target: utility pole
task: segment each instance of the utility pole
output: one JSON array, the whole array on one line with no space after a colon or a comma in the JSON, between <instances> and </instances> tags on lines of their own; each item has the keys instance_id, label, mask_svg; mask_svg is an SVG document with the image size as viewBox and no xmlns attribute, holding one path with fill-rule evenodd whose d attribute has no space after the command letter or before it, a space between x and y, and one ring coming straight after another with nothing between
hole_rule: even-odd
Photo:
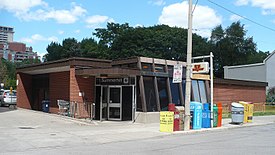
<instances>
[{"instance_id":1,"label":"utility pole","mask_svg":"<svg viewBox=\"0 0 275 155\"><path fill-rule=\"evenodd\" d=\"M186 131L190 129L190 110L191 92L191 72L192 66L191 62L192 56L192 0L189 0L189 4L188 19L188 35L187 48L187 52L186 69L186 83L185 100L185 107L184 124L184 130Z\"/></svg>"}]
</instances>

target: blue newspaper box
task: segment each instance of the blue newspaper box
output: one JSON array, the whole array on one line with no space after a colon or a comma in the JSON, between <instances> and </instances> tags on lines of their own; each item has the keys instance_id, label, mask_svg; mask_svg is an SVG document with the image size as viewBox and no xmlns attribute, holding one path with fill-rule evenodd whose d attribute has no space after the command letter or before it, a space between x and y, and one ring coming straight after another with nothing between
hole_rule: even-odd
<instances>
[{"instance_id":1,"label":"blue newspaper box","mask_svg":"<svg viewBox=\"0 0 275 155\"><path fill-rule=\"evenodd\" d=\"M210 116L209 103L205 103L203 104L202 117L202 128L210 128L211 127Z\"/></svg>"},{"instance_id":2,"label":"blue newspaper box","mask_svg":"<svg viewBox=\"0 0 275 155\"><path fill-rule=\"evenodd\" d=\"M196 130L197 129L201 129L202 127L202 103L196 102L190 102L190 112L191 110L193 114L192 121L192 129Z\"/></svg>"}]
</instances>

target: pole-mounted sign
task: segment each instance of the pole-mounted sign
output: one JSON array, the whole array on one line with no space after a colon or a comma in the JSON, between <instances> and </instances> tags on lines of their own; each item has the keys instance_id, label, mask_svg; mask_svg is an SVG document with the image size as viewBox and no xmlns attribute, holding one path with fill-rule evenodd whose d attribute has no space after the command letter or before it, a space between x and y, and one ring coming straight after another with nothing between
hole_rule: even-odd
<instances>
[{"instance_id":1,"label":"pole-mounted sign","mask_svg":"<svg viewBox=\"0 0 275 155\"><path fill-rule=\"evenodd\" d=\"M173 78L173 83L178 83L182 82L182 65L178 64L176 64L175 66L174 64Z\"/></svg>"},{"instance_id":2,"label":"pole-mounted sign","mask_svg":"<svg viewBox=\"0 0 275 155\"><path fill-rule=\"evenodd\" d=\"M202 62L198 63L192 63L192 72L193 74L198 73L209 73L209 63L207 62Z\"/></svg>"}]
</instances>

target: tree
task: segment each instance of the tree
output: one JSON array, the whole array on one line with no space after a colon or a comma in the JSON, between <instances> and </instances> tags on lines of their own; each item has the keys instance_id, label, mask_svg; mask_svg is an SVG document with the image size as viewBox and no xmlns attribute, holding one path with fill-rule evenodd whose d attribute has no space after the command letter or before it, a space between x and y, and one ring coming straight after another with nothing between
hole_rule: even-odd
<instances>
[{"instance_id":1,"label":"tree","mask_svg":"<svg viewBox=\"0 0 275 155\"><path fill-rule=\"evenodd\" d=\"M3 81L5 89L8 89L10 87L16 88L16 64L2 58L0 62L0 80L1 84Z\"/></svg>"},{"instance_id":2,"label":"tree","mask_svg":"<svg viewBox=\"0 0 275 155\"><path fill-rule=\"evenodd\" d=\"M68 39L64 39L62 43L62 52L61 54L62 58L78 57L81 57L82 55L80 48L80 45L75 38L66 38Z\"/></svg>"},{"instance_id":3,"label":"tree","mask_svg":"<svg viewBox=\"0 0 275 155\"><path fill-rule=\"evenodd\" d=\"M239 65L258 62L263 60L263 53L258 54L257 49L252 37L246 37L247 32L244 28L244 24L243 26L239 21L233 23L228 27L224 30L221 25L220 25L213 29L211 35L210 42L212 45L212 50L214 54L214 72L216 77L223 77L223 66Z\"/></svg>"},{"instance_id":4,"label":"tree","mask_svg":"<svg viewBox=\"0 0 275 155\"><path fill-rule=\"evenodd\" d=\"M95 35L97 38L101 39L99 41L99 44L109 47L112 46L113 43L115 39L116 38L122 33L125 31L129 30L127 29L132 29L132 27L130 27L128 23L123 24L113 23L107 23L107 28L101 28L95 29L96 32L92 34Z\"/></svg>"},{"instance_id":5,"label":"tree","mask_svg":"<svg viewBox=\"0 0 275 155\"><path fill-rule=\"evenodd\" d=\"M86 38L82 40L79 44L80 44L80 48L82 55L82 56L92 58L107 58L108 56L107 51L108 51L107 49L109 48L103 48L105 47L100 45L94 40L96 39L90 38Z\"/></svg>"},{"instance_id":6,"label":"tree","mask_svg":"<svg viewBox=\"0 0 275 155\"><path fill-rule=\"evenodd\" d=\"M5 81L6 81L8 77L7 68L5 64L4 65L4 60L5 59L1 58L0 65L0 83L5 83Z\"/></svg>"},{"instance_id":7,"label":"tree","mask_svg":"<svg viewBox=\"0 0 275 155\"><path fill-rule=\"evenodd\" d=\"M61 45L55 42L52 42L47 46L46 51L47 49L47 53L44 57L44 61L50 61L57 60L63 58L63 49Z\"/></svg>"},{"instance_id":8,"label":"tree","mask_svg":"<svg viewBox=\"0 0 275 155\"><path fill-rule=\"evenodd\" d=\"M148 27L135 27L137 28L130 27L126 24L118 25L119 24L108 23L107 28L96 29L96 33L94 33L99 39L101 43L102 43L110 49L108 52L109 58L110 59L126 58L134 56L140 56L160 58L167 59L173 59L178 60L185 61L186 57L187 43L187 30L182 28L174 27L170 27L166 25L159 25ZM194 43L193 47L194 51L194 55L202 55L206 53L206 51L208 55L210 50L210 45L207 41L207 39L201 37L193 33Z\"/></svg>"}]
</instances>

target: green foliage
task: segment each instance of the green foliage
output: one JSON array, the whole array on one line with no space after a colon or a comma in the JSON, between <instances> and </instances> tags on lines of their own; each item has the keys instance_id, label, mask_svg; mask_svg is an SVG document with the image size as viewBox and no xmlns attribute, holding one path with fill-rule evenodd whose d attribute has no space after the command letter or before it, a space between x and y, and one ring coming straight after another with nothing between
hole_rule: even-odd
<instances>
[{"instance_id":1,"label":"green foliage","mask_svg":"<svg viewBox=\"0 0 275 155\"><path fill-rule=\"evenodd\" d=\"M269 88L267 95L266 102L271 104L275 104L275 87L271 87L273 88Z\"/></svg>"},{"instance_id":2,"label":"green foliage","mask_svg":"<svg viewBox=\"0 0 275 155\"><path fill-rule=\"evenodd\" d=\"M2 58L0 62L0 83L5 82L6 81L8 77L8 73L7 68L4 62L5 60Z\"/></svg>"},{"instance_id":3,"label":"green foliage","mask_svg":"<svg viewBox=\"0 0 275 155\"><path fill-rule=\"evenodd\" d=\"M38 59L26 59L21 62L18 62L14 63L9 61L2 58L0 62L0 82L2 82L4 83L4 87L5 89L9 89L10 87L14 87L12 88L16 89L16 67L19 67L28 64L40 63L40 60Z\"/></svg>"},{"instance_id":4,"label":"green foliage","mask_svg":"<svg viewBox=\"0 0 275 155\"><path fill-rule=\"evenodd\" d=\"M138 27L134 28L127 25L108 24L107 29L96 29L97 33L93 33L100 39L99 43L104 43L104 45L109 47L110 51L109 52L110 59L115 59L131 57L136 56L141 56L159 58L167 59L184 60L186 59L187 41L187 30L185 29L174 27L170 27L166 25L160 25L149 27ZM206 53L209 54L210 46L206 39L199 36L193 33L193 43L194 55L201 55ZM109 35L110 39L104 39Z\"/></svg>"},{"instance_id":5,"label":"green foliage","mask_svg":"<svg viewBox=\"0 0 275 155\"><path fill-rule=\"evenodd\" d=\"M215 76L219 77L223 77L223 67L226 66L239 65L253 63L261 62L267 57L269 53L267 51L266 53L262 52L257 52L256 43L255 44L252 37L246 37L246 29L245 31L244 26L243 24L242 26L240 22L235 22L225 29L223 29L221 25L218 26L212 30L211 38L210 42L212 45L212 50L214 54Z\"/></svg>"},{"instance_id":6,"label":"green foliage","mask_svg":"<svg viewBox=\"0 0 275 155\"><path fill-rule=\"evenodd\" d=\"M159 25L147 27L130 27L128 23L123 24L113 23L108 23L106 28L100 28L96 29L93 35L98 38L98 42L91 38L86 38L79 42L75 38L70 38L63 40L62 44L52 42L47 48L48 53L44 57L46 61L57 60L62 58L77 57L83 57L109 59L121 59L137 56L141 56L186 61L187 41L187 30L182 28L174 27L170 27L166 25ZM261 51L257 52L256 44L253 40L253 37L246 37L247 32L244 27L240 22L234 22L228 27L224 29L220 24L212 30L210 41L194 33L193 36L192 56L210 55L209 54L211 50L214 54L214 73L216 77L223 77L223 67L226 66L248 64L261 62L268 56L269 52L263 52Z\"/></svg>"}]
</instances>

